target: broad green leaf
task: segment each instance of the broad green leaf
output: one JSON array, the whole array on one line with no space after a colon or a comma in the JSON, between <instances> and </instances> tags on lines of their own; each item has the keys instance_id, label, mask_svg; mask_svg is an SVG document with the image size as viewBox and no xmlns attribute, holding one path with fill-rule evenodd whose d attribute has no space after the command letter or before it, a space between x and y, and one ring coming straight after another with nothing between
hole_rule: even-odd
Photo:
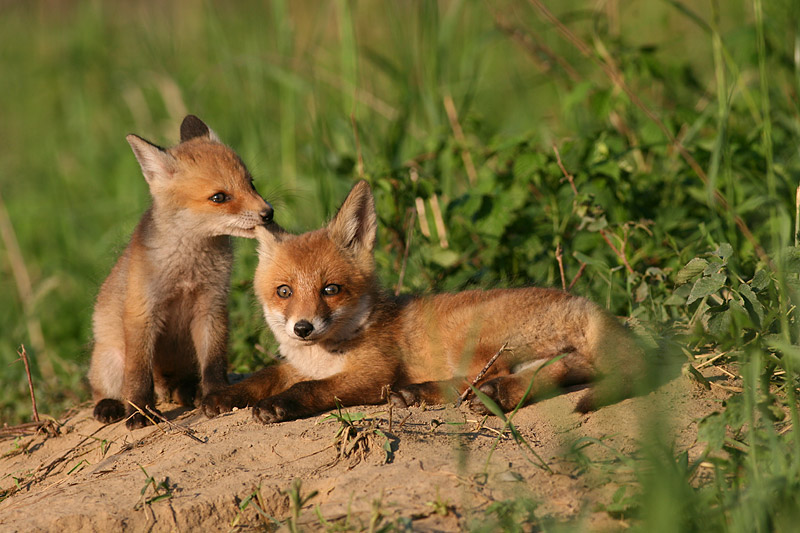
<instances>
[{"instance_id":1,"label":"broad green leaf","mask_svg":"<svg viewBox=\"0 0 800 533\"><path fill-rule=\"evenodd\" d=\"M593 258L582 253L578 251L573 252L573 256L578 260L589 265L603 267L604 269L608 269L608 265L604 261Z\"/></svg>"},{"instance_id":2,"label":"broad green leaf","mask_svg":"<svg viewBox=\"0 0 800 533\"><path fill-rule=\"evenodd\" d=\"M727 426L725 418L721 413L715 412L701 420L698 424L697 437L698 441L706 442L711 450L720 450L724 442Z\"/></svg>"},{"instance_id":3,"label":"broad green leaf","mask_svg":"<svg viewBox=\"0 0 800 533\"><path fill-rule=\"evenodd\" d=\"M448 249L436 249L431 255L431 260L435 263L445 268L451 267L457 263L461 256L456 252L452 250Z\"/></svg>"},{"instance_id":4,"label":"broad green leaf","mask_svg":"<svg viewBox=\"0 0 800 533\"><path fill-rule=\"evenodd\" d=\"M769 284L770 278L768 273L764 270L759 270L752 279L749 283L752 289L759 291L765 289Z\"/></svg>"},{"instance_id":5,"label":"broad green leaf","mask_svg":"<svg viewBox=\"0 0 800 533\"><path fill-rule=\"evenodd\" d=\"M733 249L731 245L727 243L722 243L714 253L718 257L725 261L732 255Z\"/></svg>"},{"instance_id":6,"label":"broad green leaf","mask_svg":"<svg viewBox=\"0 0 800 533\"><path fill-rule=\"evenodd\" d=\"M764 316L764 310L762 305L749 285L743 283L739 286L738 291L743 298L745 303L744 307L746 308L755 324L758 328L762 327Z\"/></svg>"},{"instance_id":7,"label":"broad green leaf","mask_svg":"<svg viewBox=\"0 0 800 533\"><path fill-rule=\"evenodd\" d=\"M729 309L713 314L708 321L708 330L710 334L719 337L723 337L729 334L732 322L732 313L729 307Z\"/></svg>"},{"instance_id":8,"label":"broad green leaf","mask_svg":"<svg viewBox=\"0 0 800 533\"><path fill-rule=\"evenodd\" d=\"M676 283L680 285L689 281L701 273L702 273L708 264L708 261L702 258L695 257L686 264L676 275Z\"/></svg>"},{"instance_id":9,"label":"broad green leaf","mask_svg":"<svg viewBox=\"0 0 800 533\"><path fill-rule=\"evenodd\" d=\"M715 273L711 275L702 277L695 282L687 300L687 306L697 300L715 293L721 289L724 285L727 277L724 273Z\"/></svg>"}]
</instances>

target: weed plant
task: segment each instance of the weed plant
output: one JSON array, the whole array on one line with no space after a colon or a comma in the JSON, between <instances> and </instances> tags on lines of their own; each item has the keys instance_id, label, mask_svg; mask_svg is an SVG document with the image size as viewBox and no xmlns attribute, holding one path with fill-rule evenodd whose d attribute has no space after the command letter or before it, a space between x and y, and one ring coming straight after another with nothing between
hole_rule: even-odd
<instances>
[{"instance_id":1,"label":"weed plant","mask_svg":"<svg viewBox=\"0 0 800 533\"><path fill-rule=\"evenodd\" d=\"M800 451L796 372L800 364L797 318L800 259L795 198L800 174L800 3L778 0L623 2L616 1L384 2L198 2L186 0L168 3L14 2L0 6L0 141L0 332L0 420L12 424L31 415L23 366L13 361L22 342L31 354L41 411L54 413L88 396L84 377L90 351L90 319L94 296L148 202L147 188L123 136L131 131L168 145L177 141L179 120L190 111L207 121L247 162L263 195L276 206L277 221L292 230L319 226L357 178L366 178L374 187L380 221L378 263L385 285L400 292L525 285L562 286L600 302L650 340L657 357L679 352L687 365L713 360L740 375L742 390L699 424L708 453L695 463L671 448L668 435L647 447L638 467L637 489L618 492L607 511L635 516L634 528L650 531L787 531L800 520ZM232 370L246 372L269 363L275 346L254 303L250 282L256 261L253 242L239 241L230 304ZM527 522L540 529L533 501L514 501L494 506L486 516L494 524ZM697 474L711 463L711 480Z\"/></svg>"}]
</instances>

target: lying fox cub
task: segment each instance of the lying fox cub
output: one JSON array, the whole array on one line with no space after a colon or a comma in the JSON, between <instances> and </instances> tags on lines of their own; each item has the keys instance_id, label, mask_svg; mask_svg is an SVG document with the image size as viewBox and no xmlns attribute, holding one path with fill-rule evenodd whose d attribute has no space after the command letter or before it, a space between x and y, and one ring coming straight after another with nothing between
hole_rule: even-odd
<instances>
[{"instance_id":1,"label":"lying fox cub","mask_svg":"<svg viewBox=\"0 0 800 533\"><path fill-rule=\"evenodd\" d=\"M131 133L127 138L149 187L153 201L136 228L129 243L100 289L93 316L94 344L89 375L95 405L94 418L107 424L128 416L126 427L133 429L147 425L148 419L134 409L155 408L155 393L191 406L196 397L227 386L227 301L233 254L230 236L255 237L255 229L272 222L273 209L256 191L250 174L236 153L221 142L213 131L196 116L188 115L180 126L180 144L165 150Z\"/></svg>"},{"instance_id":2,"label":"lying fox cub","mask_svg":"<svg viewBox=\"0 0 800 533\"><path fill-rule=\"evenodd\" d=\"M386 294L377 283L373 254L376 237L376 213L369 185L362 180L355 186L332 221L325 228L295 236L258 227L259 263L255 277L256 294L287 363L268 367L233 386L207 395L201 403L207 417L238 407L253 406L255 419L268 423L303 417L335 407L335 398L343 405L376 404L385 401L385 387L390 385L392 403L403 407L423 401L429 404L442 403L453 392L461 393L497 352L505 348L477 386L507 412L521 402L531 380L535 377L529 399L539 398L560 387L602 379L579 400L576 410L584 412L627 396L640 361L640 351L630 334L612 315L586 299L557 290L534 288L479 291L397 298ZM485 410L480 400L472 399L471 408Z\"/></svg>"}]
</instances>

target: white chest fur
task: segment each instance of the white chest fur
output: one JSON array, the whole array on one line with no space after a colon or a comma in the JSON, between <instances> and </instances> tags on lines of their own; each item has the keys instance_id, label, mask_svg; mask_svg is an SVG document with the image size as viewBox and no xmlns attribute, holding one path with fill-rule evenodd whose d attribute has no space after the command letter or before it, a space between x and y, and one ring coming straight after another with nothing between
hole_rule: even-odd
<instances>
[{"instance_id":1,"label":"white chest fur","mask_svg":"<svg viewBox=\"0 0 800 533\"><path fill-rule=\"evenodd\" d=\"M281 343L280 349L281 353L288 363L295 367L299 372L312 379L323 379L339 373L344 369L345 363L345 356L341 354L332 353L326 350L319 345L315 344L302 345L291 341Z\"/></svg>"}]
</instances>

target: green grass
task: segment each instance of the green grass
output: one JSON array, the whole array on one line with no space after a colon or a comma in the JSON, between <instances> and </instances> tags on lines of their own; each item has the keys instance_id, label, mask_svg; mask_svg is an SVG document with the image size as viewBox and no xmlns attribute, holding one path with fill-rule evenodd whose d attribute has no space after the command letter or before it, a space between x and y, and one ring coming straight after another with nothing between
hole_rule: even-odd
<instances>
[{"instance_id":1,"label":"green grass","mask_svg":"<svg viewBox=\"0 0 800 533\"><path fill-rule=\"evenodd\" d=\"M728 351L724 360L740 368L745 391L701 424L716 471L713 482L699 483L694 466L666 446L645 455L639 486L608 505L636 509L641 530L761 531L787 529L797 521L800 468L796 374L800 356L796 307L800 250L796 247L795 192L799 180L800 6L789 1L642 2L622 9L621 2L287 2L186 2L169 3L19 2L0 7L0 142L0 195L8 217L0 247L0 420L13 425L31 416L26 381L15 351L24 342L32 359L40 411L54 414L89 395L84 379L90 350L90 318L95 294L148 202L147 189L123 136L132 131L161 144L174 144L183 114L198 114L243 156L282 224L298 231L319 225L340 202L355 179L365 176L374 186L381 224L378 262L385 284L394 289L403 270L402 290L451 290L469 286L562 285L555 250L563 248L564 282L621 315L632 316L638 331L662 343L658 355L675 349ZM274 346L254 303L250 282L255 263L253 242L239 241L231 302L231 367L243 372L265 364ZM512 502L493 509L498 524L510 516L535 516L533 506ZM569 31L587 47L588 55L565 36ZM564 179L553 145L575 184ZM547 18L537 4L545 5L565 27ZM683 515L681 523L662 518Z\"/></svg>"}]
</instances>

